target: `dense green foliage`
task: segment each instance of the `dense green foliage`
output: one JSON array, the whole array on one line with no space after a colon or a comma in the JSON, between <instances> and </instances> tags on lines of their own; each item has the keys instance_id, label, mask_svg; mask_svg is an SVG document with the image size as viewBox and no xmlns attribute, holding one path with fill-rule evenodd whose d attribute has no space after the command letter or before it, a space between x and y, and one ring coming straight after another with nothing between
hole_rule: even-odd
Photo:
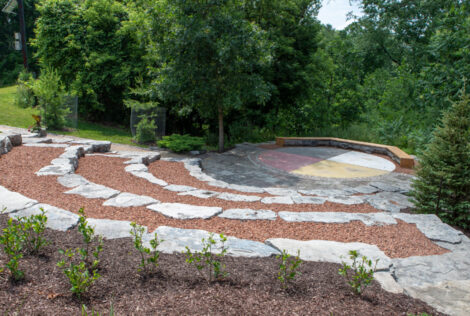
<instances>
[{"instance_id":1,"label":"dense green foliage","mask_svg":"<svg viewBox=\"0 0 470 316\"><path fill-rule=\"evenodd\" d=\"M19 26L18 9L15 9L12 14L6 14L0 11L0 87L11 84L15 82L19 74L23 69L23 60L21 51L14 50L14 33L19 31ZM23 0L26 29L26 38L28 40L34 37L34 23L38 16L38 12L35 8L35 4L39 1L35 0ZM27 46L30 70L35 71L37 70L36 60L33 58L34 50L30 45ZM3 8L9 0L0 0L0 9L4 9Z\"/></svg>"},{"instance_id":2,"label":"dense green foliage","mask_svg":"<svg viewBox=\"0 0 470 316\"><path fill-rule=\"evenodd\" d=\"M418 211L439 215L446 222L466 228L470 227L470 98L464 94L460 101L456 102L444 116L442 121L442 125L435 130L433 139L420 159L420 167L417 174L418 178L414 181L412 195Z\"/></svg>"},{"instance_id":3,"label":"dense green foliage","mask_svg":"<svg viewBox=\"0 0 470 316\"><path fill-rule=\"evenodd\" d=\"M42 68L53 67L57 70L67 89L79 96L80 100L79 112L86 118L101 119L123 123L124 118L122 114L127 113L123 101L129 87L134 84L134 80L139 72L143 71L143 64L140 58L144 51L138 47L136 35L132 28L128 28L129 16L129 11L123 3L111 0L89 0L85 1L71 0L40 0L38 7L40 15L36 23L36 37L33 42L37 50L37 57Z\"/></svg>"},{"instance_id":4,"label":"dense green foliage","mask_svg":"<svg viewBox=\"0 0 470 316\"><path fill-rule=\"evenodd\" d=\"M187 152L194 150L200 150L204 145L204 140L200 137L194 137L187 134L183 135L173 134L169 136L163 136L162 140L158 141L158 145L163 148L167 148L176 153Z\"/></svg>"},{"instance_id":5,"label":"dense green foliage","mask_svg":"<svg viewBox=\"0 0 470 316\"><path fill-rule=\"evenodd\" d=\"M59 75L56 70L48 68L42 71L40 78L34 81L29 85L38 99L38 103L41 109L43 121L48 128L61 130L65 125L66 121L66 116L69 112L69 110L65 103L67 93Z\"/></svg>"},{"instance_id":6,"label":"dense green foliage","mask_svg":"<svg viewBox=\"0 0 470 316\"><path fill-rule=\"evenodd\" d=\"M201 3L196 1L140 0L117 1L113 0L25 0L28 34L37 16L33 48L42 70L52 67L57 70L67 90L79 96L79 110L82 119L104 120L127 125L130 109L162 106L168 109L167 133L191 134L205 137L210 144L271 139L274 135L287 136L339 136L396 145L410 152L420 153L430 141L432 133L441 115L456 100L464 78L470 76L470 0L357 0L365 13L344 30L338 31L320 24L316 17L321 0L211 0ZM0 56L0 85L14 80L21 66L21 55L11 50L15 19L0 13ZM32 10L34 2L38 4L37 10Z\"/></svg>"}]
</instances>

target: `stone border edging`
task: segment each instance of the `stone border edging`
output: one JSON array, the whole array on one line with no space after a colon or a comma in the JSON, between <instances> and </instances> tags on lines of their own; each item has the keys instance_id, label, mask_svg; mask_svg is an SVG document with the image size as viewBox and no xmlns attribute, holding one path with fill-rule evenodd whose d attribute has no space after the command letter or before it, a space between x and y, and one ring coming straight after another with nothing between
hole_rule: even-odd
<instances>
[{"instance_id":1,"label":"stone border edging","mask_svg":"<svg viewBox=\"0 0 470 316\"><path fill-rule=\"evenodd\" d=\"M415 161L412 157L397 147L393 146L371 143L338 138L328 137L276 137L276 145L283 147L288 146L327 146L357 150L363 152L370 153L383 154L388 156L396 162L403 168L407 168L412 169L415 165Z\"/></svg>"}]
</instances>

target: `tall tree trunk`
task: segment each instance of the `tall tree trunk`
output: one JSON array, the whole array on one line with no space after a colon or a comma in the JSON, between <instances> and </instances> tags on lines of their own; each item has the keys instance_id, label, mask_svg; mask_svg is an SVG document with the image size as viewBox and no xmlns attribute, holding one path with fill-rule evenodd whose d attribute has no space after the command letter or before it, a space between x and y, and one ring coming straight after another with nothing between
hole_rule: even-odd
<instances>
[{"instance_id":1,"label":"tall tree trunk","mask_svg":"<svg viewBox=\"0 0 470 316\"><path fill-rule=\"evenodd\" d=\"M222 106L219 105L218 108L218 114L219 132L219 136L218 151L219 153L223 152L224 148L224 135L223 116L223 111Z\"/></svg>"}]
</instances>

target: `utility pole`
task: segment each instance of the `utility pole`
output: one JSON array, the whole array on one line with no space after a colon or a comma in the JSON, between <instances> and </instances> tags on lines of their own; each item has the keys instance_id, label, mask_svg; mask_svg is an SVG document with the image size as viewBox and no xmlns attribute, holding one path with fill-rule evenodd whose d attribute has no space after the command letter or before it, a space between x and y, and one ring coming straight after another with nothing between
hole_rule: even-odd
<instances>
[{"instance_id":1,"label":"utility pole","mask_svg":"<svg viewBox=\"0 0 470 316\"><path fill-rule=\"evenodd\" d=\"M26 71L28 71L28 61L27 54L26 35L26 31L24 15L24 11L23 0L18 0L18 4L20 27L21 39L21 43L23 59L23 64Z\"/></svg>"}]
</instances>

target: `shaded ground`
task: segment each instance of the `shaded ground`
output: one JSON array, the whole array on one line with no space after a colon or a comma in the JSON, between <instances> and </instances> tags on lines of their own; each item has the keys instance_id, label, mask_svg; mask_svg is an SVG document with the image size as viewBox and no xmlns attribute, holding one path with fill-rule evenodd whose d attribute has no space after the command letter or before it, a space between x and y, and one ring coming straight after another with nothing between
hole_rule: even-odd
<instances>
[{"instance_id":1,"label":"shaded ground","mask_svg":"<svg viewBox=\"0 0 470 316\"><path fill-rule=\"evenodd\" d=\"M425 313L436 315L442 315L422 302L403 295L392 294L382 290L376 281L366 291L363 297L357 297L351 293L343 278L338 273L339 264L307 262L300 267L302 274L288 292L282 291L276 278L279 261L274 258L223 258L230 276L224 281L210 284L191 266L185 263L182 255L161 255L160 266L156 274L146 279L137 273L138 257L129 238L105 241L100 264L100 278L82 302L100 312L106 314L112 304L117 315L145 315L149 314L170 315L292 315L401 315ZM67 279L55 263L62 258L57 249L74 248L81 246L81 237L75 229L66 233L48 230L46 236L51 242L44 250L41 257L28 257L21 261L20 268L26 272L26 279L16 285L8 281L5 272L0 276L0 310L2 314L69 315L80 313L81 301L71 296ZM0 215L0 228L5 228L7 215ZM0 264L5 265L5 258L2 252L0 256Z\"/></svg>"}]
</instances>

